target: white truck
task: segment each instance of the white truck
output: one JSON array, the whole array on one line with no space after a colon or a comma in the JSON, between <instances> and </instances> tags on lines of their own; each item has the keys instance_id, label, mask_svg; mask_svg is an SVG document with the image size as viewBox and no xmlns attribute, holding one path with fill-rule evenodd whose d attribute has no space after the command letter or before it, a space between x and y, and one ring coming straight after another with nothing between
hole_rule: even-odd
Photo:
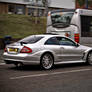
<instances>
[{"instance_id":1,"label":"white truck","mask_svg":"<svg viewBox=\"0 0 92 92\"><path fill-rule=\"evenodd\" d=\"M51 33L63 35L71 38L77 42L80 43L92 43L92 10L82 9L68 9L64 10L59 10L51 11L48 13L47 22L47 33Z\"/></svg>"}]
</instances>

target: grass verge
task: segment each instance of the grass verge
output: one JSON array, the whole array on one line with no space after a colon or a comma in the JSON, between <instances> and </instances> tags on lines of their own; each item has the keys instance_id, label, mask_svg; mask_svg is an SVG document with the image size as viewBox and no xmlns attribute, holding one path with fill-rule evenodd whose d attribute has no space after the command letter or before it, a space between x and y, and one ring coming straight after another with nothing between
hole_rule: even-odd
<instances>
[{"instance_id":1,"label":"grass verge","mask_svg":"<svg viewBox=\"0 0 92 92\"><path fill-rule=\"evenodd\" d=\"M41 34L46 32L46 18L44 17L37 18L38 19L38 23L36 25L35 20L36 18L34 17L22 15L8 15L4 14L6 15L0 15L0 38L2 38L6 36L7 35L9 35L13 37L14 38L23 38L30 35L35 34Z\"/></svg>"}]
</instances>

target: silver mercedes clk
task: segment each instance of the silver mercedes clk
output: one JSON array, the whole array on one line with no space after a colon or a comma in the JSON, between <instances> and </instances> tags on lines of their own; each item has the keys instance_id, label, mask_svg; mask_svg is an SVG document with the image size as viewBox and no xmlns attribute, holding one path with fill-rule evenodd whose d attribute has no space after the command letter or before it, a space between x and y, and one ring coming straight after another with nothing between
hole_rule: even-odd
<instances>
[{"instance_id":1,"label":"silver mercedes clk","mask_svg":"<svg viewBox=\"0 0 92 92\"><path fill-rule=\"evenodd\" d=\"M78 63L83 62L87 64L92 64L92 49L91 47L83 46L75 42L69 38L58 35L43 34L41 35L34 35L30 36L18 41L19 42L16 42L6 46L5 50L3 56L4 54L4 60L6 63L7 64L15 64L17 66L27 64L38 64L42 67L40 68L47 69L51 69L54 65L55 64L73 63Z\"/></svg>"}]
</instances>

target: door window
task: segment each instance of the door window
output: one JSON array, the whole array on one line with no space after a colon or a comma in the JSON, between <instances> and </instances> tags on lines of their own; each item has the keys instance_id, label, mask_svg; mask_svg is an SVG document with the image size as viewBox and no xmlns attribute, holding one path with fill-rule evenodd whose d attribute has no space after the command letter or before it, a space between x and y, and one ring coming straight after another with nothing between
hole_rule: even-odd
<instances>
[{"instance_id":1,"label":"door window","mask_svg":"<svg viewBox=\"0 0 92 92\"><path fill-rule=\"evenodd\" d=\"M59 45L59 42L56 37L53 37L49 39L45 42L45 45Z\"/></svg>"},{"instance_id":2,"label":"door window","mask_svg":"<svg viewBox=\"0 0 92 92\"><path fill-rule=\"evenodd\" d=\"M45 45L59 45L72 46L76 46L76 43L75 43L71 40L67 38L63 37L53 37L49 39L45 42Z\"/></svg>"},{"instance_id":3,"label":"door window","mask_svg":"<svg viewBox=\"0 0 92 92\"><path fill-rule=\"evenodd\" d=\"M59 40L59 44L61 45L70 46L76 46L76 43L75 43L71 40L67 38L61 37L56 38Z\"/></svg>"}]
</instances>

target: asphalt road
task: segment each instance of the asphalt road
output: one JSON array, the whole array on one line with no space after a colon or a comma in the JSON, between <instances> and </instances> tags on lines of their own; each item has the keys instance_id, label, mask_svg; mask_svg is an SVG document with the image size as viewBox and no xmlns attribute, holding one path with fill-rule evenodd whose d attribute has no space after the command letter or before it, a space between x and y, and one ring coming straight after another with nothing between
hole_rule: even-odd
<instances>
[{"instance_id":1,"label":"asphalt road","mask_svg":"<svg viewBox=\"0 0 92 92\"><path fill-rule=\"evenodd\" d=\"M54 69L45 71L46 70L40 70L39 66L25 66L22 68L17 69L12 65L7 65L3 64L5 65L0 65L0 92L92 92L92 66L88 65L80 64L75 64L59 65L55 66Z\"/></svg>"},{"instance_id":2,"label":"asphalt road","mask_svg":"<svg viewBox=\"0 0 92 92\"><path fill-rule=\"evenodd\" d=\"M4 64L3 59L3 55L2 57L3 50L0 50L0 92L92 92L92 66L88 65L80 64L75 64L59 65L55 66L54 69L45 71L40 69L39 66L34 66L28 65L30 66L25 66L22 68L21 68L16 69L14 65L8 65Z\"/></svg>"}]
</instances>

